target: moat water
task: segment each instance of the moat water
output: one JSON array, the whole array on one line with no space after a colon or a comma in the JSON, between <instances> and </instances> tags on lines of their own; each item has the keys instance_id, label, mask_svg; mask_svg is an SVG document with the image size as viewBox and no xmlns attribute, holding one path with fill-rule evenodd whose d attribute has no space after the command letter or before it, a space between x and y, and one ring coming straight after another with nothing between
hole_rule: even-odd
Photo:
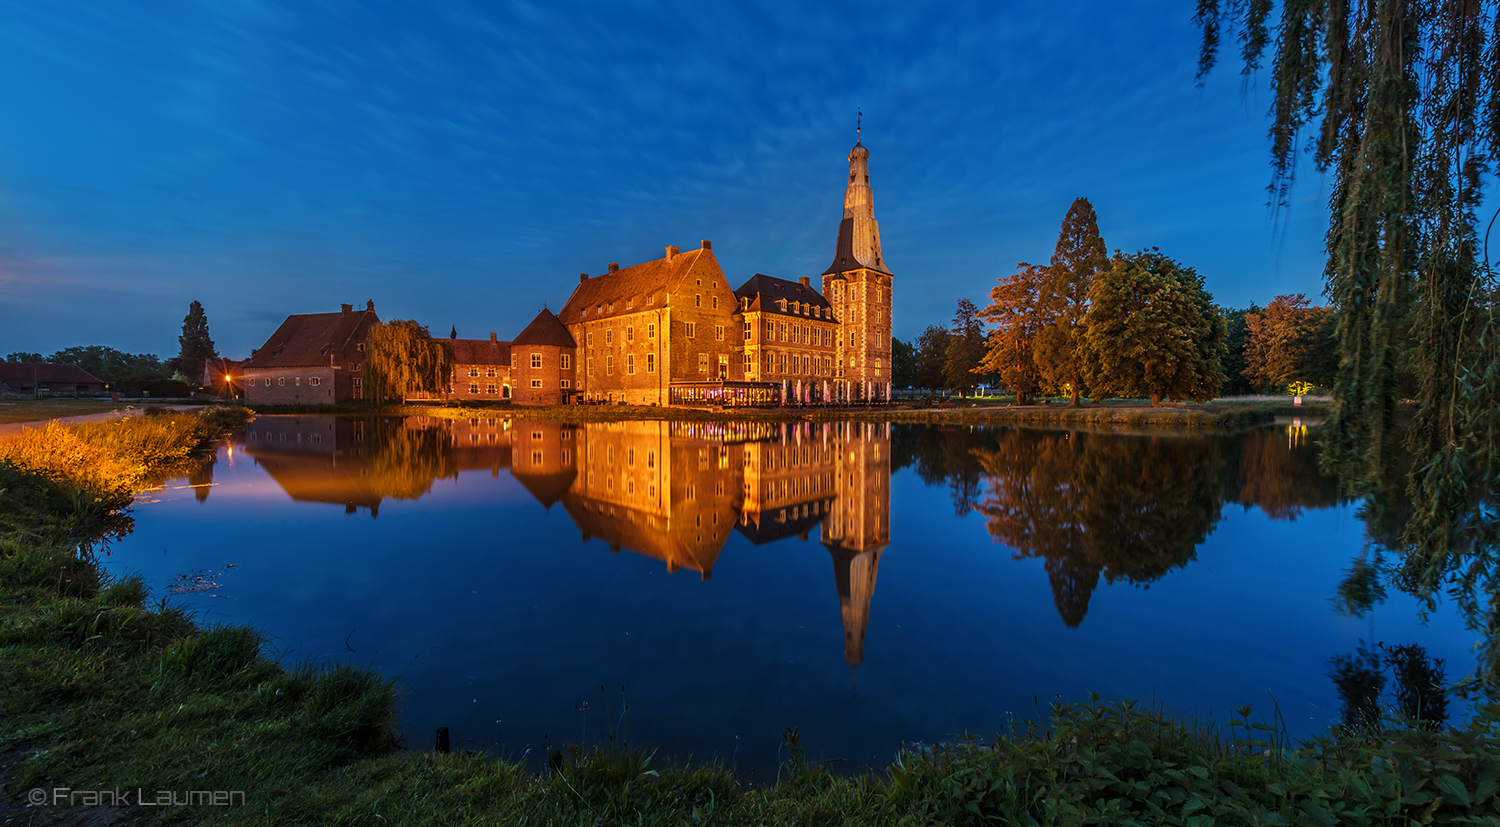
<instances>
[{"instance_id":1,"label":"moat water","mask_svg":"<svg viewBox=\"0 0 1500 827\"><path fill-rule=\"evenodd\" d=\"M402 679L408 747L430 748L435 727L449 726L455 746L511 756L616 736L678 758L721 759L753 781L775 775L782 731L796 726L811 757L850 771L885 765L903 743L940 741L963 731L992 736L1014 722L1045 717L1051 700L1142 698L1178 715L1224 723L1239 704L1268 720L1275 704L1294 738L1327 732L1344 714L1331 663L1365 648L1420 643L1454 681L1474 668L1473 634L1448 606L1421 619L1417 602L1397 589L1359 588L1350 574L1377 560L1382 535L1316 466L1316 429L1297 421L1221 436L878 424L624 423L570 426L489 419L453 420L262 416L229 440L196 472L140 499L133 533L109 548L109 569L143 574L156 594L170 594L211 622L247 623L262 630L283 660L352 661Z\"/></svg>"}]
</instances>

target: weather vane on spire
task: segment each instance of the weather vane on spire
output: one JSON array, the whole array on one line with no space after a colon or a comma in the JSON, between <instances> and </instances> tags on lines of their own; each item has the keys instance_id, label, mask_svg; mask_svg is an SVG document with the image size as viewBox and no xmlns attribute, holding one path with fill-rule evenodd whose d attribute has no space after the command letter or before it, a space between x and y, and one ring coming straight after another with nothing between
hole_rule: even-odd
<instances>
[{"instance_id":1,"label":"weather vane on spire","mask_svg":"<svg viewBox=\"0 0 1500 827\"><path fill-rule=\"evenodd\" d=\"M861 132L862 132L862 110L857 109L857 143Z\"/></svg>"}]
</instances>

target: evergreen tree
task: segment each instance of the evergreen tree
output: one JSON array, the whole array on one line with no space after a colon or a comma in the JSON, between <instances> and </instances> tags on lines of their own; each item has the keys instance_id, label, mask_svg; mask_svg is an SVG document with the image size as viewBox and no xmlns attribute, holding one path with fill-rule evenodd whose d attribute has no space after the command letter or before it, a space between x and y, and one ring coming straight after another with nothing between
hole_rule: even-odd
<instances>
[{"instance_id":1,"label":"evergreen tree","mask_svg":"<svg viewBox=\"0 0 1500 827\"><path fill-rule=\"evenodd\" d=\"M934 325L926 328L918 338L917 345L917 387L927 388L931 392L935 393L937 389L945 387L945 375L947 360L947 351L951 336L946 327L939 325Z\"/></svg>"},{"instance_id":2,"label":"evergreen tree","mask_svg":"<svg viewBox=\"0 0 1500 827\"><path fill-rule=\"evenodd\" d=\"M945 355L944 376L946 385L959 391L960 395L973 392L978 382L978 369L985 354L985 336L977 305L965 298L959 300Z\"/></svg>"},{"instance_id":3,"label":"evergreen tree","mask_svg":"<svg viewBox=\"0 0 1500 827\"><path fill-rule=\"evenodd\" d=\"M1096 279L1090 289L1090 309L1085 321L1087 352L1085 380L1098 396L1149 396L1155 407L1165 398L1202 401L1218 395L1224 383L1221 362L1224 352L1225 324L1198 275L1152 248L1128 256L1116 254L1110 269Z\"/></svg>"},{"instance_id":4,"label":"evergreen tree","mask_svg":"<svg viewBox=\"0 0 1500 827\"><path fill-rule=\"evenodd\" d=\"M1088 308L1089 288L1095 278L1110 266L1108 251L1098 229L1096 214L1089 201L1082 196L1074 201L1064 218L1054 253L1040 289L1039 308L1043 321L1036 339L1034 356L1044 384L1051 388L1068 393L1071 407L1078 406L1083 383L1086 353L1083 324Z\"/></svg>"},{"instance_id":5,"label":"evergreen tree","mask_svg":"<svg viewBox=\"0 0 1500 827\"><path fill-rule=\"evenodd\" d=\"M1225 377L1225 385L1223 393L1227 395L1243 395L1253 393L1252 381L1246 376L1247 314L1259 312L1261 308L1252 303L1248 309L1224 309L1222 313L1226 326L1226 352L1223 362Z\"/></svg>"},{"instance_id":6,"label":"evergreen tree","mask_svg":"<svg viewBox=\"0 0 1500 827\"><path fill-rule=\"evenodd\" d=\"M404 403L410 396L417 394L446 395L451 381L453 353L446 343L433 340L427 328L412 320L393 320L385 323L376 323L370 328L367 338L369 353L361 368L367 385L372 391L372 398L377 400L399 396Z\"/></svg>"},{"instance_id":7,"label":"evergreen tree","mask_svg":"<svg viewBox=\"0 0 1500 827\"><path fill-rule=\"evenodd\" d=\"M194 386L203 384L204 364L208 360L218 356L215 346L210 336L205 312L200 302L193 300L190 305L189 311L183 321L182 332L179 338L180 348L177 370L186 376L188 382Z\"/></svg>"},{"instance_id":8,"label":"evergreen tree","mask_svg":"<svg viewBox=\"0 0 1500 827\"><path fill-rule=\"evenodd\" d=\"M1047 278L1047 267L1020 262L1017 273L1001 279L991 291L991 301L981 315L992 327L987 343L987 351L978 369L983 372L993 374L1014 394L1016 405L1029 405L1040 388L1041 377L1034 354L1034 342L1042 320L1038 308L1041 285Z\"/></svg>"}]
</instances>

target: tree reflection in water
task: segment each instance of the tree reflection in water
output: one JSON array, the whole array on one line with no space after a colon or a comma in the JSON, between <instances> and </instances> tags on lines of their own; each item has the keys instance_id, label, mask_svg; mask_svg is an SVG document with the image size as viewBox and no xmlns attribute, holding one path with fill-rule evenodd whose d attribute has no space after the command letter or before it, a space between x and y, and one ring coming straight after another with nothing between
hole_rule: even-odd
<instances>
[{"instance_id":1,"label":"tree reflection in water","mask_svg":"<svg viewBox=\"0 0 1500 827\"><path fill-rule=\"evenodd\" d=\"M1005 430L993 446L974 451L985 473L986 491L976 509L986 516L990 535L1013 549L1017 559L1043 557L1059 614L1069 627L1077 627L1086 615L1090 598L1100 579L1146 585L1192 560L1196 549L1218 521L1221 502L1219 471L1223 462L1216 441L1205 437L1122 437L1088 433Z\"/></svg>"}]
</instances>

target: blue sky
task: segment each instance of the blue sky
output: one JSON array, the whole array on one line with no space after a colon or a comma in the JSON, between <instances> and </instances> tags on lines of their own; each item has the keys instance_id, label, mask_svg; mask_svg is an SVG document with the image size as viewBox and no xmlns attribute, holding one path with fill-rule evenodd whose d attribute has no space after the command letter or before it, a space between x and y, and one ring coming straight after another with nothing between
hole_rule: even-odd
<instances>
[{"instance_id":1,"label":"blue sky","mask_svg":"<svg viewBox=\"0 0 1500 827\"><path fill-rule=\"evenodd\" d=\"M790 278L821 273L832 258L856 110L861 108L885 256L896 276L895 335L910 339L928 324L947 321L961 296L983 304L991 287L1020 261L1046 262L1072 199L1089 196L1110 249L1154 246L1200 271L1219 303L1239 307L1290 291L1319 296L1328 183L1306 168L1289 209L1270 214L1265 77L1245 88L1231 59L1198 90L1193 2L787 4L442 2L432 4L247 0L72 4L61 0L0 8L0 279L0 354L94 344L172 356L189 301L202 301L221 353L242 358L286 316L374 300L382 318L415 318L445 336L454 324L463 337L514 336L544 304L560 309L579 276L659 257L666 244L689 248L708 238L732 285L758 272Z\"/></svg>"}]
</instances>

